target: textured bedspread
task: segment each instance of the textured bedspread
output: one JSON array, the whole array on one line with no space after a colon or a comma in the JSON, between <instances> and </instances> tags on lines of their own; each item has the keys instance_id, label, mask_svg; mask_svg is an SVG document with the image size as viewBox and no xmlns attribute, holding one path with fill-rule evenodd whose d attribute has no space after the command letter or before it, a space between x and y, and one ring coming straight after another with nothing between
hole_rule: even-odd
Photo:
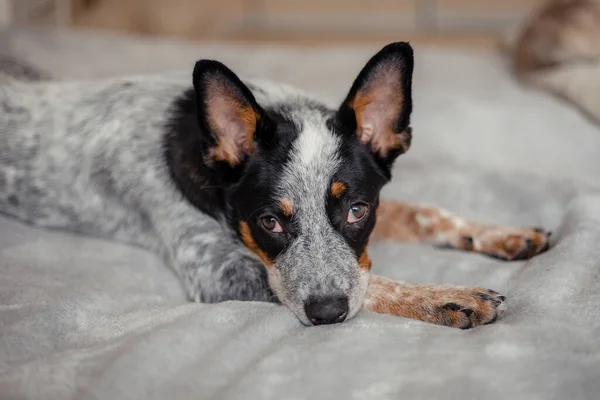
<instances>
[{"instance_id":1,"label":"textured bedspread","mask_svg":"<svg viewBox=\"0 0 600 400\"><path fill-rule=\"evenodd\" d=\"M463 331L363 311L356 319L340 325L304 328L285 307L269 304L232 302L210 305L186 303L176 278L154 255L119 244L54 232L39 231L7 219L0 219L0 399L413 399L598 399L600 390L600 131L575 110L550 96L520 88L505 71L500 57L481 53L444 52L416 46L414 136L412 151L397 160L394 181L383 191L386 197L438 204L463 215L492 223L541 225L554 230L552 249L531 261L506 263L476 255L412 244L373 244L371 249L375 273L413 282L482 285L504 292L508 297L508 310L496 324ZM213 46L125 39L109 36L15 32L1 35L0 48L61 78L86 78L177 69L190 70L196 58L217 58L246 76L260 76L287 82L340 101L360 68L377 47L347 47L312 49Z\"/></svg>"}]
</instances>

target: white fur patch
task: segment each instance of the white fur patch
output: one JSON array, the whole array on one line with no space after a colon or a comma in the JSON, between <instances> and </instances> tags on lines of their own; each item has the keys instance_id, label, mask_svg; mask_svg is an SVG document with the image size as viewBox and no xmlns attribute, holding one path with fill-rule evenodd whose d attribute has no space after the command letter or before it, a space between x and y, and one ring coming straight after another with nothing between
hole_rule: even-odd
<instances>
[{"instance_id":1,"label":"white fur patch","mask_svg":"<svg viewBox=\"0 0 600 400\"><path fill-rule=\"evenodd\" d=\"M315 161L323 166L328 166L328 172L333 173L338 164L337 153L339 144L337 138L333 136L325 126L323 121L309 121L305 124L305 128L300 135L295 143L294 150L296 156L295 160L305 166L309 165L315 162ZM313 171L318 173L323 171Z\"/></svg>"},{"instance_id":2,"label":"white fur patch","mask_svg":"<svg viewBox=\"0 0 600 400\"><path fill-rule=\"evenodd\" d=\"M353 317L361 308L368 281L368 274L362 274L353 251L342 236L332 227L326 208L326 199L329 192L332 178L340 166L339 139L326 126L326 116L316 111L306 109L293 115L295 121L302 130L292 145L289 162L285 166L279 186L280 196L294 202L294 219L299 227L299 235L277 259L277 267L281 272L282 286L273 288L283 302L305 323L310 324L305 314L303 304L309 297L322 297L342 294L348 296L348 318Z\"/></svg>"}]
</instances>

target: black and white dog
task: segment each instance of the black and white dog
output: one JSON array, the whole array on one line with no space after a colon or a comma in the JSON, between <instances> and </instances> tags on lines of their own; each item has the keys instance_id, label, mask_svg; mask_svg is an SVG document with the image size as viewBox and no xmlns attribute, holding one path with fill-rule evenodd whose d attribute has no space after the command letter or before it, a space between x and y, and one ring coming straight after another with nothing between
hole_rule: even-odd
<instances>
[{"instance_id":1,"label":"black and white dog","mask_svg":"<svg viewBox=\"0 0 600 400\"><path fill-rule=\"evenodd\" d=\"M232 71L218 61L198 60L193 71L193 86L166 76L83 82L22 81L0 74L0 212L34 225L106 237L142 246L162 255L178 274L190 299L201 303L234 300L279 301L288 307L304 325L337 323L354 317L363 306L371 310L461 328L493 322L505 307L505 297L485 288L401 283L371 275L367 246L370 237L397 240L420 240L482 253L508 260L528 258L548 248L548 233L540 229L486 226L460 218L440 209L379 201L380 188L390 180L393 161L410 147L411 82L413 70L413 51L408 43L393 43L383 48L364 66L341 105L335 110L291 87L267 83L243 83Z\"/></svg>"}]
</instances>

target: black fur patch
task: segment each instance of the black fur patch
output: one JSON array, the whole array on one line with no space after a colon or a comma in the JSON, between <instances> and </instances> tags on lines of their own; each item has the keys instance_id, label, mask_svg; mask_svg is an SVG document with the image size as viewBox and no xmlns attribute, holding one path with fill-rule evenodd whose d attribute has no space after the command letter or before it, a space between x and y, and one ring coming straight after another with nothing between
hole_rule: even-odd
<instances>
[{"instance_id":1,"label":"black fur patch","mask_svg":"<svg viewBox=\"0 0 600 400\"><path fill-rule=\"evenodd\" d=\"M378 206L380 189L388 182L388 170L382 169L370 152L351 135L345 135L340 150L340 155L343 161L340 169L334 176L332 182L342 182L347 188L339 198L328 192L327 205L327 212L333 226L345 239L359 257L363 252L376 222L376 210ZM369 214L362 220L354 224L347 224L347 217L351 206L356 203L363 203L369 206Z\"/></svg>"},{"instance_id":2,"label":"black fur patch","mask_svg":"<svg viewBox=\"0 0 600 400\"><path fill-rule=\"evenodd\" d=\"M184 197L200 210L216 219L225 219L233 230L239 233L239 221L248 221L254 236L269 257L274 258L283 248L287 240L283 237L271 234L259 228L259 219L266 214L277 216L285 226L287 239L294 235L294 227L291 219L282 214L275 196L275 189L273 185L288 160L291 147L298 134L300 128L281 113L281 109L286 107L265 109L265 114L270 123L261 125L260 140L253 155L239 165L233 167L224 162L206 164L202 158L211 139L209 132L200 128L197 122L197 100L193 90L188 90L173 104L173 113L164 142L164 154L173 180Z\"/></svg>"}]
</instances>

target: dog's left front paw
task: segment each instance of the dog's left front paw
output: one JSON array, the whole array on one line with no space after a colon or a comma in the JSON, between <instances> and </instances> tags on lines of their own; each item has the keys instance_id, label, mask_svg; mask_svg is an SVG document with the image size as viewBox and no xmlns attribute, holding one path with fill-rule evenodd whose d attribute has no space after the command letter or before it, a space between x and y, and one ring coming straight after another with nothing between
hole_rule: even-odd
<instances>
[{"instance_id":1,"label":"dog's left front paw","mask_svg":"<svg viewBox=\"0 0 600 400\"><path fill-rule=\"evenodd\" d=\"M462 236L463 249L484 254L497 259L508 261L529 259L549 249L551 232L540 228L528 228L485 227L481 229L472 236Z\"/></svg>"}]
</instances>

